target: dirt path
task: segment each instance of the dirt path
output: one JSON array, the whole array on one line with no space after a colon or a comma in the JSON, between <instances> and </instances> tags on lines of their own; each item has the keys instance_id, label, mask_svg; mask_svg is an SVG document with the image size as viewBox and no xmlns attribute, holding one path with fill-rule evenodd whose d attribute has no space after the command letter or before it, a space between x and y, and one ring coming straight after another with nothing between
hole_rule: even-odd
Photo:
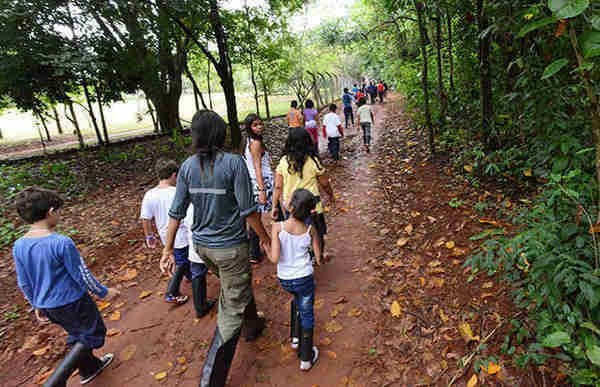
<instances>
[{"instance_id":1,"label":"dirt path","mask_svg":"<svg viewBox=\"0 0 600 387\"><path fill-rule=\"evenodd\" d=\"M481 195L439 165L426 160L421 137L409 128L401 100L394 96L385 105L373 107L376 117L373 152L368 154L359 149L363 137L353 127L342 145L344 160L336 167L329 167L338 198L338 205L327 214L329 229L327 252L332 255L331 261L316 270L315 340L321 351L319 363L309 373L300 373L298 360L288 345L290 296L279 287L274 266L266 262L254 269L254 287L258 305L269 321L264 336L254 343L240 342L230 375L229 386L326 386L445 385L458 373L458 384L463 386L473 373L472 365L462 374L458 361L476 350L477 340L466 342L459 332L458 325L467 323L481 340L493 331L488 348L476 352L475 360L500 364L501 370L496 375L479 374L480 384L536 385L536 376L516 369L511 360L500 356L501 333L507 330L505 321L514 315L504 287L484 278L470 277L461 264L476 244L468 238L486 228L467 204ZM111 265L111 253L120 258L127 255L126 263L110 269L122 274L135 269L137 275L112 281L122 287L122 296L103 311L111 334L103 350L117 353L116 364L89 386L193 386L198 384L201 368L216 322L216 311L200 320L194 318L191 303L175 309L161 301L167 278L160 278L157 266L158 256L128 242L137 233L130 228L118 247L106 252L101 266L95 265L92 270ZM11 369L2 369L0 384L10 386L27 385L38 380L61 355L60 349L49 349L47 354L32 356L31 351L49 342L60 346L62 335L58 329L44 328L10 360ZM218 280L209 277L209 297L218 295ZM456 208L447 205L452 198L465 204ZM400 307L396 318L389 311L394 302ZM106 204L116 203L124 196L116 194ZM190 285L183 283L183 293L191 294ZM505 199L488 192L499 204ZM161 372L167 372L163 380L156 381ZM148 291L153 293L142 299L141 294ZM69 386L79 385L73 377Z\"/></svg>"}]
</instances>

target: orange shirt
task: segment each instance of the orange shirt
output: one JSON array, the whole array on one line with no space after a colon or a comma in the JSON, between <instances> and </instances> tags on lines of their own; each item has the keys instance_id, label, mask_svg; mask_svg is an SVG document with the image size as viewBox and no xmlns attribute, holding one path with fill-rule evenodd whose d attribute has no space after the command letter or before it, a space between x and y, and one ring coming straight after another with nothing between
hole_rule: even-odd
<instances>
[{"instance_id":1,"label":"orange shirt","mask_svg":"<svg viewBox=\"0 0 600 387\"><path fill-rule=\"evenodd\" d=\"M287 118L288 126L291 127L303 127L302 116L301 112L297 109L293 108L291 108L289 112L287 114Z\"/></svg>"}]
</instances>

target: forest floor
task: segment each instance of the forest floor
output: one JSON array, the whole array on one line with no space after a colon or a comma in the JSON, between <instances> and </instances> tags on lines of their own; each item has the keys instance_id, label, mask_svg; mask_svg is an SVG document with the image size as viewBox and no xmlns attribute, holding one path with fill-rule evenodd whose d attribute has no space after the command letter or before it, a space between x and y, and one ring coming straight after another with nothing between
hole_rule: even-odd
<instances>
[{"instance_id":1,"label":"forest floor","mask_svg":"<svg viewBox=\"0 0 600 387\"><path fill-rule=\"evenodd\" d=\"M511 303L508 286L482 275L472 277L462 263L478 244L468 238L485 230L494 217L494 209L483 217L470 206L482 196L490 197L501 206L510 201L502 193L474 189L440 161L428 159L423 136L412 129L401 97L394 95L384 105L375 105L374 145L370 154L361 149L362 136L355 127L349 129L343 144L343 161L335 167L327 162L338 201L327 213L329 232L326 249L331 259L316 269L315 340L321 351L320 361L308 374L298 370L299 362L289 346L289 296L278 284L275 267L266 261L254 268L253 284L258 306L269 321L263 336L253 344L240 341L229 379L230 386L388 386L447 385L452 379L460 387L477 377L477 385L535 386L559 384L552 371L543 367L519 369L510 357L502 356L500 348L513 318L521 318ZM203 319L194 319L191 302L175 309L162 301L167 279L158 270L159 251L146 251L140 243L139 200L153 182L147 179L126 179L113 190L87 195L86 200L64 209L68 227L75 227L88 238L79 245L93 272L112 286L121 287L122 295L110 304L100 303L110 335L102 352L115 352L117 361L89 386L197 386L203 362L216 322L216 310ZM10 387L40 383L64 353L64 335L58 327L34 324L31 312L0 332L0 385ZM23 303L16 287L0 291L5 317L8 305ZM0 266L0 277L15 276L7 259ZM218 296L218 280L211 276L208 283L210 297ZM190 285L183 283L183 293L191 294ZM465 368L458 367L462 359L470 359ZM74 376L68 385L79 385ZM452 201L463 204L455 207L448 205Z\"/></svg>"}]
</instances>

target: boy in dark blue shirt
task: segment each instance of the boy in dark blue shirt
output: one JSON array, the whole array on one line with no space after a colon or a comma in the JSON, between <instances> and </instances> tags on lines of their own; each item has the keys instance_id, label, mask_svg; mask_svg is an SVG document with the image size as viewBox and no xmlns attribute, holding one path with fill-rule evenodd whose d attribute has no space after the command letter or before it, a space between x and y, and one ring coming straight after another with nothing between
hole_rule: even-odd
<instances>
[{"instance_id":1,"label":"boy in dark blue shirt","mask_svg":"<svg viewBox=\"0 0 600 387\"><path fill-rule=\"evenodd\" d=\"M72 349L46 382L44 386L66 386L66 381L75 369L79 369L81 384L86 384L98 375L113 360L113 354L107 354L100 358L95 357L91 351L104 345L106 329L95 302L87 292L90 292L103 299L111 299L120 294L118 290L107 288L94 277L85 264L73 241L68 237L55 233L54 230L60 219L58 211L64 202L56 192L36 187L30 187L19 193L16 202L17 211L22 219L30 225L29 231L14 243L13 250L18 284L28 301L35 309L36 318L40 321L50 321L63 327L68 333L67 343Z\"/></svg>"}]
</instances>

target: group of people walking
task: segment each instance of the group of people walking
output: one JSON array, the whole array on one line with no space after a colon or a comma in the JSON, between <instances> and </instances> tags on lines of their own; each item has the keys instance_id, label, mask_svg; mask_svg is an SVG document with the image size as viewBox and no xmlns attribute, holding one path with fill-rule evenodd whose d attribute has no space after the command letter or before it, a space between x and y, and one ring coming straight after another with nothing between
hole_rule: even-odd
<instances>
[{"instance_id":1,"label":"group of people walking","mask_svg":"<svg viewBox=\"0 0 600 387\"><path fill-rule=\"evenodd\" d=\"M176 305L184 305L189 299L179 291L185 277L192 283L193 310L198 318L205 317L214 306L218 305L217 324L202 371L200 386L224 386L240 336L251 342L261 336L266 319L259 315L252 287L252 264L258 264L266 257L277 266L277 276L281 285L292 297L290 308L290 346L299 352L300 370L309 370L319 358L319 352L313 341L315 284L314 267L324 262L325 240L327 229L321 192L334 204L335 198L326 169L319 155L319 134L328 140L328 150L335 161L340 159L340 141L349 122L343 127L335 104L330 105L323 118L311 100L306 100L304 109L300 110L296 101L292 102L287 118L289 129L281 159L275 169L265 139L265 124L257 114L247 115L244 124L247 138L243 155L225 150L226 123L217 113L207 110L198 111L192 119L191 130L193 153L180 165L172 160L161 158L156 163L157 185L144 194L140 211L146 246L152 250L163 244L160 270L171 275L164 301ZM104 287L89 271L71 239L55 232L63 200L56 192L31 186L17 195L16 206L20 217L31 226L27 234L15 242L13 251L19 285L40 321L51 321L63 327L69 335L67 342L72 349L44 385L51 387L66 385L66 381L76 368L82 384L89 382L113 361L112 353L97 358L92 351L104 345L106 329L100 313L89 293L107 299L120 296L118 290ZM364 97L353 95L349 104L358 103L357 112L365 146L369 150L373 115ZM210 272L220 279L219 301L208 299L206 275ZM272 225L270 237L263 223L263 214L271 214ZM342 99L346 114L349 91L345 89Z\"/></svg>"}]
</instances>

